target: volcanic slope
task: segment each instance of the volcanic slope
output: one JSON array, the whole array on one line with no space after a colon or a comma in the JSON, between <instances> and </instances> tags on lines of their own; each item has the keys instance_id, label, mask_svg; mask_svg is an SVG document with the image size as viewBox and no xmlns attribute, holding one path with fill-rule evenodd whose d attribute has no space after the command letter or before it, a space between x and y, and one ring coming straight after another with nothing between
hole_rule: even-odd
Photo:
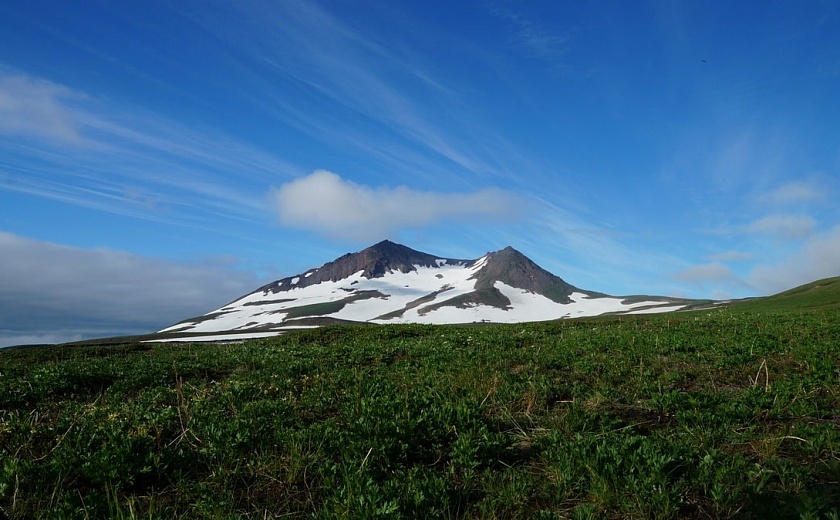
<instances>
[{"instance_id":1,"label":"volcanic slope","mask_svg":"<svg viewBox=\"0 0 840 520\"><path fill-rule=\"evenodd\" d=\"M517 250L509 247L474 260L444 258L415 250L386 240L359 252L345 255L316 269L270 283L208 314L185 320L165 329L160 333L263 333L299 327L341 322L396 323L459 323L482 322L514 323L600 315L610 313L642 313L675 311L697 302L661 297L614 297L577 288L540 267Z\"/></svg>"}]
</instances>

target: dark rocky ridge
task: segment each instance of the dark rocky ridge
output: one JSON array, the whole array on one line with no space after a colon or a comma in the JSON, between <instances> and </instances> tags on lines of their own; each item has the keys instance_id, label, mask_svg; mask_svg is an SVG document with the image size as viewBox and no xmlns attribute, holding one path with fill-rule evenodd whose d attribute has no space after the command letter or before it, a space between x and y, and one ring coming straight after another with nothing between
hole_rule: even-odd
<instances>
[{"instance_id":1,"label":"dark rocky ridge","mask_svg":"<svg viewBox=\"0 0 840 520\"><path fill-rule=\"evenodd\" d=\"M358 252L346 254L316 269L310 270L303 274L273 282L260 288L254 292L273 293L309 286L328 281L335 282L346 278L360 271L365 278L376 278L381 277L390 272L398 271L404 273L416 271L416 266L427 267L438 267L438 260L446 260L448 265L458 264L468 266L475 262L474 260L449 259L424 253L390 241L385 240ZM297 283L291 283L297 278Z\"/></svg>"},{"instance_id":2,"label":"dark rocky ridge","mask_svg":"<svg viewBox=\"0 0 840 520\"><path fill-rule=\"evenodd\" d=\"M475 276L477 281L475 289L492 289L496 281L501 281L507 285L542 295L558 303L568 303L572 300L568 296L573 292L586 292L576 288L555 275L543 269L524 255L510 246L499 251L491 253L485 265Z\"/></svg>"}]
</instances>

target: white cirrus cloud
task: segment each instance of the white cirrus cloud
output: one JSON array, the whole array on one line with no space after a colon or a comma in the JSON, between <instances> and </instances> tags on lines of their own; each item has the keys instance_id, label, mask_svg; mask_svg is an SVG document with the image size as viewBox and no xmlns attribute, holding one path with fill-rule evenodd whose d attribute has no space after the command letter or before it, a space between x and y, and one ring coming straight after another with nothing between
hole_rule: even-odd
<instances>
[{"instance_id":1,"label":"white cirrus cloud","mask_svg":"<svg viewBox=\"0 0 840 520\"><path fill-rule=\"evenodd\" d=\"M707 256L708 259L714 262L723 262L746 261L752 260L755 256L752 254L747 252L737 251L727 251Z\"/></svg>"},{"instance_id":2,"label":"white cirrus cloud","mask_svg":"<svg viewBox=\"0 0 840 520\"><path fill-rule=\"evenodd\" d=\"M807 215L773 214L752 221L746 224L736 225L730 225L706 231L711 234L728 236L737 235L761 235L772 239L786 241L798 241L809 237L814 233L817 223L813 218Z\"/></svg>"},{"instance_id":3,"label":"white cirrus cloud","mask_svg":"<svg viewBox=\"0 0 840 520\"><path fill-rule=\"evenodd\" d=\"M758 234L767 235L774 238L786 240L797 240L806 238L812 234L816 225L814 219L808 216L798 215L771 215L757 220L743 227L742 232L748 234Z\"/></svg>"},{"instance_id":4,"label":"white cirrus cloud","mask_svg":"<svg viewBox=\"0 0 840 520\"><path fill-rule=\"evenodd\" d=\"M518 212L519 204L515 196L498 189L487 189L471 193L448 193L419 191L404 187L371 187L343 179L337 174L322 169L290 182L272 191L271 196L277 210L280 223L286 226L314 231L331 238L355 241L368 241L384 238L404 228L419 228L445 221L473 221L477 219L499 219L515 216Z\"/></svg>"},{"instance_id":5,"label":"white cirrus cloud","mask_svg":"<svg viewBox=\"0 0 840 520\"><path fill-rule=\"evenodd\" d=\"M829 190L828 186L811 179L810 181L795 181L789 182L769 191L763 193L758 196L758 201L778 206L816 202L825 199Z\"/></svg>"},{"instance_id":6,"label":"white cirrus cloud","mask_svg":"<svg viewBox=\"0 0 840 520\"><path fill-rule=\"evenodd\" d=\"M0 134L16 136L32 136L46 138L61 142L76 144L83 142L76 117L71 109L66 106L67 101L84 97L83 95L64 86L22 75L0 76Z\"/></svg>"},{"instance_id":7,"label":"white cirrus cloud","mask_svg":"<svg viewBox=\"0 0 840 520\"><path fill-rule=\"evenodd\" d=\"M0 64L0 157L10 159L0 166L0 189L119 215L207 230L223 229L232 220L262 222L267 210L264 194L267 183L281 175L295 176L303 173L298 167L247 143L208 129L195 129L137 107L113 104L87 95L83 92L14 70L9 71Z\"/></svg>"},{"instance_id":8,"label":"white cirrus cloud","mask_svg":"<svg viewBox=\"0 0 840 520\"><path fill-rule=\"evenodd\" d=\"M710 263L692 266L676 273L675 277L680 280L696 283L707 283L730 282L736 280L737 278L731 269L720 262L716 261Z\"/></svg>"}]
</instances>

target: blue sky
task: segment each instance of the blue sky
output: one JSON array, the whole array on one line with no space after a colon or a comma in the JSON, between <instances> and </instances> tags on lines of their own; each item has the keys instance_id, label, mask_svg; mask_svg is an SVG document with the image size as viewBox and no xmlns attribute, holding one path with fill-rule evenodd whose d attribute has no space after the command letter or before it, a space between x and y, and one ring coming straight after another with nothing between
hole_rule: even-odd
<instances>
[{"instance_id":1,"label":"blue sky","mask_svg":"<svg viewBox=\"0 0 840 520\"><path fill-rule=\"evenodd\" d=\"M436 1L32 2L12 0L0 3L0 345L146 332L216 308L270 280L292 275L387 238L440 256L471 258L511 245L577 287L619 295L643 293L709 298L766 295L819 278L840 275L840 5L837 1L791 2L440 2Z\"/></svg>"}]
</instances>

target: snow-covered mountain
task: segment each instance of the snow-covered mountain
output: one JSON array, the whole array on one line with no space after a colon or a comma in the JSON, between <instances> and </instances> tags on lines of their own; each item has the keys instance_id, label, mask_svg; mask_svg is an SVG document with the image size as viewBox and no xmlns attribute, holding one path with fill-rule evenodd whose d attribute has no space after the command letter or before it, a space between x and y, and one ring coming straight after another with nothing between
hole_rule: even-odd
<instances>
[{"instance_id":1,"label":"snow-covered mountain","mask_svg":"<svg viewBox=\"0 0 840 520\"><path fill-rule=\"evenodd\" d=\"M450 259L424 253L386 240L359 252L345 255L318 268L270 283L210 313L182 321L159 332L181 335L219 333L256 336L276 334L289 329L341 322L394 323L417 323L526 322L599 315L609 313L647 313L679 310L694 302L662 297L616 297L579 289L541 268L521 253L510 247L486 254L477 260ZM213 334L213 340L224 337Z\"/></svg>"}]
</instances>

